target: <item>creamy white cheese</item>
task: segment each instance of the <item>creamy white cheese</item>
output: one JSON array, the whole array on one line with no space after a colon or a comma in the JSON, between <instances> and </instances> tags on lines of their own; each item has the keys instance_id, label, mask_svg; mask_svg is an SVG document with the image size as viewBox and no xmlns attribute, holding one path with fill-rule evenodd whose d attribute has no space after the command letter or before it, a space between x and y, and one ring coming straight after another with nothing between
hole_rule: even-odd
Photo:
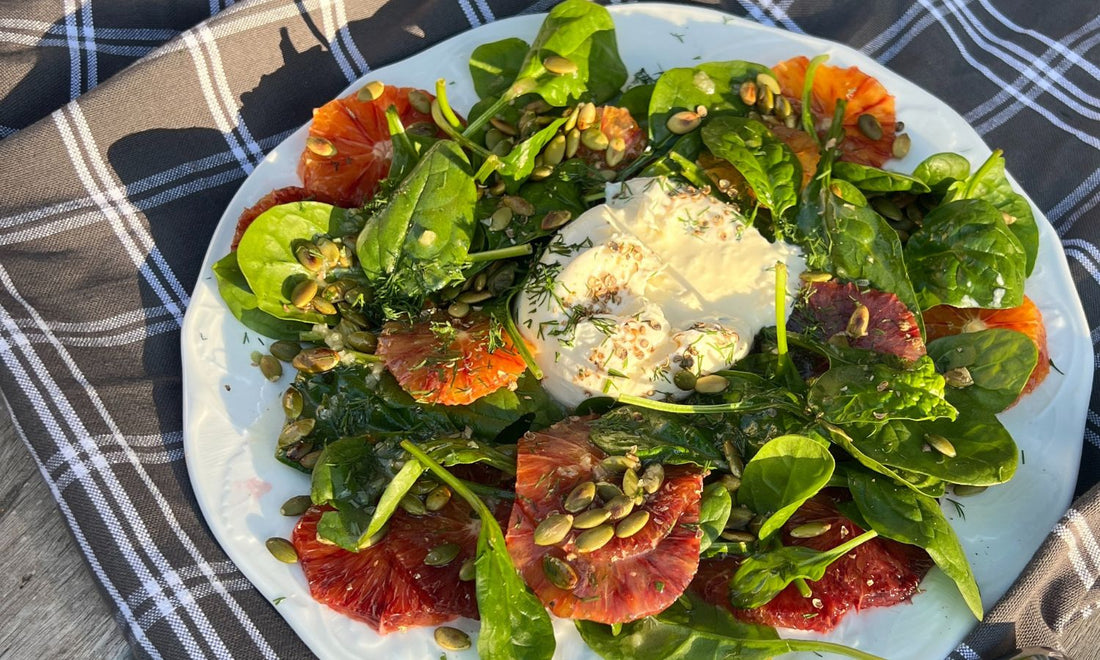
<instances>
[{"instance_id":1,"label":"creamy white cheese","mask_svg":"<svg viewBox=\"0 0 1100 660\"><path fill-rule=\"evenodd\" d=\"M733 208L704 193L690 189L679 189L661 177L608 186L607 203L590 209L560 231L537 266L517 305L520 331L535 348L536 359L545 374L544 388L559 401L572 407L593 395L681 398L689 393L673 385L674 374L685 369L699 376L726 368L746 355L758 330L775 322L775 264L781 260L788 268L787 310L788 314L805 264L797 247L780 242L770 243Z\"/></svg>"}]
</instances>

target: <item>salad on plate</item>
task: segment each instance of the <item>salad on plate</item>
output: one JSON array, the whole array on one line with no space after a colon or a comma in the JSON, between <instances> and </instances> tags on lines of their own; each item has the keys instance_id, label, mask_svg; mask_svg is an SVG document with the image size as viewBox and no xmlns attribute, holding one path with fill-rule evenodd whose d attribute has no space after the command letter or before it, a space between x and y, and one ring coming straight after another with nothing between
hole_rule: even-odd
<instances>
[{"instance_id":1,"label":"salad on plate","mask_svg":"<svg viewBox=\"0 0 1100 660\"><path fill-rule=\"evenodd\" d=\"M428 625L445 652L475 647L485 658L550 658L555 650L555 619L571 619L585 643L600 657L767 657L801 651L873 658L863 651L816 639L782 638L777 630L828 632L852 612L908 602L933 566L947 577L976 620L984 613L974 573L940 505L1010 481L1021 456L997 415L1041 384L1051 370L1042 315L1023 290L1038 255L1038 226L1027 199L1012 188L999 151L978 165L955 153L934 154L907 173L887 169L911 144L888 89L857 68L836 67L812 53L780 62L718 61L631 75L620 57L608 10L585 0L566 0L552 9L532 43L514 37L478 46L468 64L479 101L463 113L450 105L446 79L428 91L373 82L316 110L297 168L300 184L270 191L240 216L231 252L214 265L220 295L236 319L271 341L252 360L270 381L296 371L281 401L286 420L270 449L288 469L310 474L310 493L287 500L281 513L300 517L291 537L266 540L274 559L299 564L315 600L386 635ZM478 618L476 640L452 621Z\"/></svg>"}]
</instances>

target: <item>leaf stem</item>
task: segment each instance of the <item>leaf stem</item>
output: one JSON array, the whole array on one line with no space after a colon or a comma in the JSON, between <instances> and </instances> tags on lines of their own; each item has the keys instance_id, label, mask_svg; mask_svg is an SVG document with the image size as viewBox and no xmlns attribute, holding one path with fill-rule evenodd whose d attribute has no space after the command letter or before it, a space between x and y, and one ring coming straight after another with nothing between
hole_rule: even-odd
<instances>
[{"instance_id":1,"label":"leaf stem","mask_svg":"<svg viewBox=\"0 0 1100 660\"><path fill-rule=\"evenodd\" d=\"M788 351L786 331L786 320L785 316L786 310L787 268L785 263L781 261L777 261L775 266L776 272L775 306L776 310L777 347L778 355L782 357L786 355Z\"/></svg>"},{"instance_id":2,"label":"leaf stem","mask_svg":"<svg viewBox=\"0 0 1100 660\"><path fill-rule=\"evenodd\" d=\"M828 60L828 55L822 54L813 58L808 65L805 75L802 92L802 117L803 129L807 133L821 146L821 140L817 132L815 122L811 110L811 101L813 81L818 67L823 63Z\"/></svg>"},{"instance_id":3,"label":"leaf stem","mask_svg":"<svg viewBox=\"0 0 1100 660\"><path fill-rule=\"evenodd\" d=\"M788 409L794 412L799 412L795 408L772 401L748 405L737 403L711 404L678 404L659 401L636 396L623 394L618 397L618 403L678 414L701 414L737 412L747 412L779 408Z\"/></svg>"},{"instance_id":4,"label":"leaf stem","mask_svg":"<svg viewBox=\"0 0 1100 660\"><path fill-rule=\"evenodd\" d=\"M803 598L810 598L812 595L812 591L804 578L797 578L792 582Z\"/></svg>"},{"instance_id":5,"label":"leaf stem","mask_svg":"<svg viewBox=\"0 0 1100 660\"><path fill-rule=\"evenodd\" d=\"M528 255L532 254L533 248L528 242L524 244L480 252L468 253L466 260L469 263L475 263L499 260Z\"/></svg>"},{"instance_id":6,"label":"leaf stem","mask_svg":"<svg viewBox=\"0 0 1100 660\"><path fill-rule=\"evenodd\" d=\"M807 640L783 639L791 652L805 651L809 652L818 653L824 651L846 656L860 660L883 660L883 658L857 649L823 641Z\"/></svg>"},{"instance_id":7,"label":"leaf stem","mask_svg":"<svg viewBox=\"0 0 1100 660\"><path fill-rule=\"evenodd\" d=\"M492 154L487 148L474 142L450 124L444 113L438 98L432 102L431 112L434 123L449 137L463 147L477 154L483 159L488 159Z\"/></svg>"},{"instance_id":8,"label":"leaf stem","mask_svg":"<svg viewBox=\"0 0 1100 660\"><path fill-rule=\"evenodd\" d=\"M461 122L454 112L447 99L446 81L443 77L436 80L435 91L440 110L443 116L451 127L457 129L461 127Z\"/></svg>"},{"instance_id":9,"label":"leaf stem","mask_svg":"<svg viewBox=\"0 0 1100 660\"><path fill-rule=\"evenodd\" d=\"M468 487L466 483L456 477L434 460L418 446L410 441L405 440L400 443L401 447L411 455L440 480L469 503L483 520L493 519L492 513L480 498Z\"/></svg>"},{"instance_id":10,"label":"leaf stem","mask_svg":"<svg viewBox=\"0 0 1100 660\"><path fill-rule=\"evenodd\" d=\"M528 346L526 341L522 336L515 323L511 313L511 298L508 299L502 311L503 321L504 327L517 351L524 360L531 373L536 379L541 380L545 375L537 363Z\"/></svg>"},{"instance_id":11,"label":"leaf stem","mask_svg":"<svg viewBox=\"0 0 1100 660\"><path fill-rule=\"evenodd\" d=\"M965 194L965 198L972 198L974 195L974 190L978 183L993 166L997 158L1001 157L1004 152L1000 149L995 149L990 156L969 179Z\"/></svg>"}]
</instances>

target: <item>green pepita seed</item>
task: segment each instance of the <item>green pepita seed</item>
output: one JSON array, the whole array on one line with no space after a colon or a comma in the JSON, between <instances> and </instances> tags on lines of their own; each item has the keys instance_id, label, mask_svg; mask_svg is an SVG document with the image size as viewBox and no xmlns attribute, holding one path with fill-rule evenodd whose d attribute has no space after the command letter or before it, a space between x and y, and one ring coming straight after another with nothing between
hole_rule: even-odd
<instances>
[{"instance_id":1,"label":"green pepita seed","mask_svg":"<svg viewBox=\"0 0 1100 660\"><path fill-rule=\"evenodd\" d=\"M731 474L726 474L721 477L720 481L731 494L735 493L740 487L742 482L740 478Z\"/></svg>"},{"instance_id":2,"label":"green pepita seed","mask_svg":"<svg viewBox=\"0 0 1100 660\"><path fill-rule=\"evenodd\" d=\"M437 644L446 651L461 651L471 648L471 641L469 635L462 631L456 628L448 626L441 626L434 631L434 637Z\"/></svg>"},{"instance_id":3,"label":"green pepita seed","mask_svg":"<svg viewBox=\"0 0 1100 660\"><path fill-rule=\"evenodd\" d=\"M629 515L633 511L634 505L634 499L624 494L619 494L608 501L604 508L608 513L608 519L612 521L620 520Z\"/></svg>"},{"instance_id":4,"label":"green pepita seed","mask_svg":"<svg viewBox=\"0 0 1100 660\"><path fill-rule=\"evenodd\" d=\"M577 72L578 68L577 64L571 60L557 55L552 55L545 58L542 63L544 68L548 71L557 75L569 75Z\"/></svg>"},{"instance_id":5,"label":"green pepita seed","mask_svg":"<svg viewBox=\"0 0 1100 660\"><path fill-rule=\"evenodd\" d=\"M337 303L337 308L343 320L345 320L359 327L367 327L370 323L369 319L361 312L357 310L350 304L346 302Z\"/></svg>"},{"instance_id":6,"label":"green pepita seed","mask_svg":"<svg viewBox=\"0 0 1100 660\"><path fill-rule=\"evenodd\" d=\"M290 362L300 352L301 348L299 344L295 342L284 340L274 342L270 345L269 350L270 354L281 361Z\"/></svg>"},{"instance_id":7,"label":"green pepita seed","mask_svg":"<svg viewBox=\"0 0 1100 660\"><path fill-rule=\"evenodd\" d=\"M607 522L610 517L610 512L606 509L591 509L578 515L574 518L572 523L574 528L581 529L590 529Z\"/></svg>"},{"instance_id":8,"label":"green pepita seed","mask_svg":"<svg viewBox=\"0 0 1100 660\"><path fill-rule=\"evenodd\" d=\"M784 120L792 115L793 108L789 100L788 100L783 96L777 96L775 102L775 108L774 112L776 117Z\"/></svg>"},{"instance_id":9,"label":"green pepita seed","mask_svg":"<svg viewBox=\"0 0 1100 660\"><path fill-rule=\"evenodd\" d=\"M503 231L512 221L514 213L510 208L503 206L494 211L490 219L490 229L494 231Z\"/></svg>"},{"instance_id":10,"label":"green pepita seed","mask_svg":"<svg viewBox=\"0 0 1100 660\"><path fill-rule=\"evenodd\" d=\"M356 331L344 336L345 343L351 348L357 351L365 353L373 353L377 348L378 342L377 338L373 333L366 331Z\"/></svg>"},{"instance_id":11,"label":"green pepita seed","mask_svg":"<svg viewBox=\"0 0 1100 660\"><path fill-rule=\"evenodd\" d=\"M547 231L556 229L567 223L572 219L572 211L561 209L549 211L543 218L540 223L540 229Z\"/></svg>"},{"instance_id":12,"label":"green pepita seed","mask_svg":"<svg viewBox=\"0 0 1100 660\"><path fill-rule=\"evenodd\" d=\"M469 558L463 562L460 568L458 576L460 581L467 582L474 580L476 576L475 558Z\"/></svg>"},{"instance_id":13,"label":"green pepita seed","mask_svg":"<svg viewBox=\"0 0 1100 660\"><path fill-rule=\"evenodd\" d=\"M495 148L502 140L506 139L504 134L497 128L494 127L487 130L485 136L485 144L487 148L491 150Z\"/></svg>"},{"instance_id":14,"label":"green pepita seed","mask_svg":"<svg viewBox=\"0 0 1100 660\"><path fill-rule=\"evenodd\" d=\"M250 354L250 362L251 366L258 367L261 360L264 354L259 351L252 351Z\"/></svg>"},{"instance_id":15,"label":"green pepita seed","mask_svg":"<svg viewBox=\"0 0 1100 660\"><path fill-rule=\"evenodd\" d=\"M288 419L292 419L296 418L301 414L304 404L304 400L301 393L295 387L291 387L287 389L282 398L282 405L284 413Z\"/></svg>"},{"instance_id":16,"label":"green pepita seed","mask_svg":"<svg viewBox=\"0 0 1100 660\"><path fill-rule=\"evenodd\" d=\"M447 307L448 314L454 318L464 318L471 310L470 305L464 302L455 302Z\"/></svg>"},{"instance_id":17,"label":"green pepita seed","mask_svg":"<svg viewBox=\"0 0 1100 660\"><path fill-rule=\"evenodd\" d=\"M964 388L973 385L974 381L970 372L966 366L951 369L944 373L944 377L947 385L956 388Z\"/></svg>"},{"instance_id":18,"label":"green pepita seed","mask_svg":"<svg viewBox=\"0 0 1100 660\"><path fill-rule=\"evenodd\" d=\"M758 83L757 88L757 100L756 107L759 112L764 115L771 114L775 107L775 94L770 87Z\"/></svg>"},{"instance_id":19,"label":"green pepita seed","mask_svg":"<svg viewBox=\"0 0 1100 660\"><path fill-rule=\"evenodd\" d=\"M948 439L941 435L935 434L925 434L924 439L928 445L940 453L950 458L956 457L957 453L955 447Z\"/></svg>"},{"instance_id":20,"label":"green pepita seed","mask_svg":"<svg viewBox=\"0 0 1100 660\"><path fill-rule=\"evenodd\" d=\"M764 515L756 514L749 522L747 528L753 534L757 536L767 519Z\"/></svg>"},{"instance_id":21,"label":"green pepita seed","mask_svg":"<svg viewBox=\"0 0 1100 660\"><path fill-rule=\"evenodd\" d=\"M976 495L986 491L989 487L985 486L979 486L956 484L952 489L954 494L961 497L964 497Z\"/></svg>"},{"instance_id":22,"label":"green pepita seed","mask_svg":"<svg viewBox=\"0 0 1100 660\"><path fill-rule=\"evenodd\" d=\"M540 114L549 111L554 107L541 98L536 98L536 99L528 103L524 106L524 110Z\"/></svg>"},{"instance_id":23,"label":"green pepita seed","mask_svg":"<svg viewBox=\"0 0 1100 660\"><path fill-rule=\"evenodd\" d=\"M555 586L566 591L570 591L576 587L579 581L579 577L577 573L569 563L564 560L549 554L543 556L542 565L543 571L549 581Z\"/></svg>"},{"instance_id":24,"label":"green pepita seed","mask_svg":"<svg viewBox=\"0 0 1100 660\"><path fill-rule=\"evenodd\" d=\"M515 280L516 267L513 263L501 268L491 275L487 285L487 289L492 295L497 296L503 294L513 285Z\"/></svg>"},{"instance_id":25,"label":"green pepita seed","mask_svg":"<svg viewBox=\"0 0 1100 660\"><path fill-rule=\"evenodd\" d=\"M516 215L523 216L530 216L535 212L535 208L532 203L521 197L509 195L501 198L501 204L511 209Z\"/></svg>"},{"instance_id":26,"label":"green pepita seed","mask_svg":"<svg viewBox=\"0 0 1100 660\"><path fill-rule=\"evenodd\" d=\"M549 165L556 165L564 159L566 150L566 135L558 134L548 143L543 152L543 162Z\"/></svg>"},{"instance_id":27,"label":"green pepita seed","mask_svg":"<svg viewBox=\"0 0 1100 660\"><path fill-rule=\"evenodd\" d=\"M751 510L743 506L738 506L732 508L726 523L725 528L729 530L740 530L745 528L755 515Z\"/></svg>"},{"instance_id":28,"label":"green pepita seed","mask_svg":"<svg viewBox=\"0 0 1100 660\"><path fill-rule=\"evenodd\" d=\"M820 521L813 521L796 526L789 531L790 535L795 538L815 538L829 531L832 527L831 523Z\"/></svg>"},{"instance_id":29,"label":"green pepita seed","mask_svg":"<svg viewBox=\"0 0 1100 660\"><path fill-rule=\"evenodd\" d=\"M370 102L382 96L385 90L385 85L379 80L369 82L359 89L357 93L358 100L362 102Z\"/></svg>"},{"instance_id":30,"label":"green pepita seed","mask_svg":"<svg viewBox=\"0 0 1100 660\"><path fill-rule=\"evenodd\" d=\"M886 197L874 197L870 202L873 209L888 220L899 221L903 220L904 216L902 210L890 199Z\"/></svg>"},{"instance_id":31,"label":"green pepita seed","mask_svg":"<svg viewBox=\"0 0 1100 660\"><path fill-rule=\"evenodd\" d=\"M490 118L490 124L504 135L510 137L514 137L518 135L518 130L513 126L503 119L497 117Z\"/></svg>"},{"instance_id":32,"label":"green pepita seed","mask_svg":"<svg viewBox=\"0 0 1100 660\"><path fill-rule=\"evenodd\" d=\"M412 90L408 95L408 99L411 105L419 112L426 115L431 114L431 104L432 100L430 96L421 90Z\"/></svg>"},{"instance_id":33,"label":"green pepita seed","mask_svg":"<svg viewBox=\"0 0 1100 660\"><path fill-rule=\"evenodd\" d=\"M609 138L596 126L590 126L582 131L580 138L582 144L587 148L593 151L603 151L607 149L610 143Z\"/></svg>"},{"instance_id":34,"label":"green pepita seed","mask_svg":"<svg viewBox=\"0 0 1100 660\"><path fill-rule=\"evenodd\" d=\"M695 111L680 111L670 116L666 122L666 128L672 133L676 135L683 135L689 133L700 126L702 119Z\"/></svg>"},{"instance_id":35,"label":"green pepita seed","mask_svg":"<svg viewBox=\"0 0 1100 660\"><path fill-rule=\"evenodd\" d=\"M544 519L536 528L534 532L533 538L536 545L545 546L555 545L561 542L571 530L574 525L574 517L569 514L554 513Z\"/></svg>"},{"instance_id":36,"label":"green pepita seed","mask_svg":"<svg viewBox=\"0 0 1100 660\"><path fill-rule=\"evenodd\" d=\"M625 156L626 150L625 140L620 137L616 137L610 140L608 148L605 153L605 161L608 167L614 167L621 163Z\"/></svg>"},{"instance_id":37,"label":"green pepita seed","mask_svg":"<svg viewBox=\"0 0 1100 660\"><path fill-rule=\"evenodd\" d=\"M615 535L620 538L628 538L641 531L648 522L650 517L649 512L644 510L638 510L619 521L615 528Z\"/></svg>"},{"instance_id":38,"label":"green pepita seed","mask_svg":"<svg viewBox=\"0 0 1100 660\"><path fill-rule=\"evenodd\" d=\"M312 308L317 312L323 315L328 316L335 315L337 312L337 308L331 303L321 297L315 297L311 302Z\"/></svg>"},{"instance_id":39,"label":"green pepita seed","mask_svg":"<svg viewBox=\"0 0 1100 660\"><path fill-rule=\"evenodd\" d=\"M784 118L783 122L786 127L792 129L796 127L798 121L798 117L792 113L792 114Z\"/></svg>"},{"instance_id":40,"label":"green pepita seed","mask_svg":"<svg viewBox=\"0 0 1100 660\"><path fill-rule=\"evenodd\" d=\"M334 242L326 237L318 237L315 242L318 250L328 266L336 265L340 258L340 247Z\"/></svg>"},{"instance_id":41,"label":"green pepita seed","mask_svg":"<svg viewBox=\"0 0 1100 660\"><path fill-rule=\"evenodd\" d=\"M757 537L753 533L741 530L725 530L719 535L725 540L744 543L751 543L756 541Z\"/></svg>"},{"instance_id":42,"label":"green pepita seed","mask_svg":"<svg viewBox=\"0 0 1100 660\"><path fill-rule=\"evenodd\" d=\"M530 177L531 180L538 181L544 180L552 175L554 170L553 166L549 165L537 165L532 171Z\"/></svg>"},{"instance_id":43,"label":"green pepita seed","mask_svg":"<svg viewBox=\"0 0 1100 660\"><path fill-rule=\"evenodd\" d=\"M911 147L911 139L909 135L904 133L896 135L892 147L892 154L894 158L899 159L905 158Z\"/></svg>"},{"instance_id":44,"label":"green pepita seed","mask_svg":"<svg viewBox=\"0 0 1100 660\"><path fill-rule=\"evenodd\" d=\"M282 365L274 356L268 355L264 355L260 357L259 366L261 372L265 379L271 382L278 381L282 375Z\"/></svg>"},{"instance_id":45,"label":"green pepita seed","mask_svg":"<svg viewBox=\"0 0 1100 660\"><path fill-rule=\"evenodd\" d=\"M418 496L425 496L439 486L439 483L433 479L427 478L419 478L408 491Z\"/></svg>"},{"instance_id":46,"label":"green pepita seed","mask_svg":"<svg viewBox=\"0 0 1100 660\"><path fill-rule=\"evenodd\" d=\"M514 145L513 141L509 138L505 138L494 145L490 150L494 154L501 157L508 155L511 151ZM491 187L490 192L496 195L500 195L500 192L495 192L495 188ZM503 190L503 183L502 181L501 189Z\"/></svg>"},{"instance_id":47,"label":"green pepita seed","mask_svg":"<svg viewBox=\"0 0 1100 660\"><path fill-rule=\"evenodd\" d=\"M846 335L851 339L856 339L866 336L868 332L870 316L868 308L861 304L857 304L848 321L846 329Z\"/></svg>"},{"instance_id":48,"label":"green pepita seed","mask_svg":"<svg viewBox=\"0 0 1100 660\"><path fill-rule=\"evenodd\" d=\"M475 277L473 281L473 290L480 292L485 290L488 279L488 273L482 272Z\"/></svg>"},{"instance_id":49,"label":"green pepita seed","mask_svg":"<svg viewBox=\"0 0 1100 660\"><path fill-rule=\"evenodd\" d=\"M580 130L576 128L569 129L565 136L566 140L565 147L565 158L570 159L575 156L581 143L581 134Z\"/></svg>"},{"instance_id":50,"label":"green pepita seed","mask_svg":"<svg viewBox=\"0 0 1100 660\"><path fill-rule=\"evenodd\" d=\"M291 517L299 516L305 513L312 505L312 501L310 495L299 495L290 498L281 505L280 510L281 515Z\"/></svg>"},{"instance_id":51,"label":"green pepita seed","mask_svg":"<svg viewBox=\"0 0 1100 660\"><path fill-rule=\"evenodd\" d=\"M567 134L571 132L576 126L579 116L581 106L579 104L567 110L565 114L566 121L562 127L562 131Z\"/></svg>"},{"instance_id":52,"label":"green pepita seed","mask_svg":"<svg viewBox=\"0 0 1100 660\"><path fill-rule=\"evenodd\" d=\"M607 503L622 495L623 495L621 488L611 482L602 481L595 484L597 494L603 502Z\"/></svg>"},{"instance_id":53,"label":"green pepita seed","mask_svg":"<svg viewBox=\"0 0 1100 660\"><path fill-rule=\"evenodd\" d=\"M399 502L399 506L408 513L415 516L422 516L426 514L427 510L423 502L420 498L410 493L406 493Z\"/></svg>"},{"instance_id":54,"label":"green pepita seed","mask_svg":"<svg viewBox=\"0 0 1100 660\"><path fill-rule=\"evenodd\" d=\"M827 282L831 280L833 276L829 273L820 271L804 271L799 276L800 280L806 283L812 283Z\"/></svg>"},{"instance_id":55,"label":"green pepita seed","mask_svg":"<svg viewBox=\"0 0 1100 660\"><path fill-rule=\"evenodd\" d=\"M565 499L563 505L566 511L573 513L578 513L588 508L592 503L595 498L596 492L596 487L594 482L590 481L586 481L580 483L572 489Z\"/></svg>"},{"instance_id":56,"label":"green pepita seed","mask_svg":"<svg viewBox=\"0 0 1100 660\"><path fill-rule=\"evenodd\" d=\"M302 350L292 361L292 365L301 372L309 374L315 374L329 371L337 366L340 362L340 354L330 348L324 347L315 347Z\"/></svg>"},{"instance_id":57,"label":"green pepita seed","mask_svg":"<svg viewBox=\"0 0 1100 660\"><path fill-rule=\"evenodd\" d=\"M595 123L597 116L597 109L594 103L588 102L581 105L578 112L577 126L576 127L583 131L591 127Z\"/></svg>"},{"instance_id":58,"label":"green pepita seed","mask_svg":"<svg viewBox=\"0 0 1100 660\"><path fill-rule=\"evenodd\" d=\"M481 303L493 297L488 291L468 291L461 294L457 298L457 302L473 305Z\"/></svg>"},{"instance_id":59,"label":"green pepita seed","mask_svg":"<svg viewBox=\"0 0 1100 660\"><path fill-rule=\"evenodd\" d=\"M292 564L298 562L298 555L294 547L290 541L284 538L278 537L271 537L266 540L265 544L269 552L278 560L288 564Z\"/></svg>"},{"instance_id":60,"label":"green pepita seed","mask_svg":"<svg viewBox=\"0 0 1100 660\"><path fill-rule=\"evenodd\" d=\"M334 144L326 138L315 136L309 136L306 140L306 146L309 151L318 156L324 158L329 158L336 155L337 150Z\"/></svg>"},{"instance_id":61,"label":"green pepita seed","mask_svg":"<svg viewBox=\"0 0 1100 660\"><path fill-rule=\"evenodd\" d=\"M304 243L297 246L294 251L296 258L303 267L312 272L319 272L324 268L324 264L318 250L312 244Z\"/></svg>"},{"instance_id":62,"label":"green pepita seed","mask_svg":"<svg viewBox=\"0 0 1100 660\"><path fill-rule=\"evenodd\" d=\"M756 77L756 83L763 85L767 88L774 94L781 94L781 87L777 80L769 74L761 72Z\"/></svg>"},{"instance_id":63,"label":"green pepita seed","mask_svg":"<svg viewBox=\"0 0 1100 660\"><path fill-rule=\"evenodd\" d=\"M864 113L859 116L857 120L857 128L864 136L871 140L876 141L883 137L883 130L881 125L877 119L873 115Z\"/></svg>"},{"instance_id":64,"label":"green pepita seed","mask_svg":"<svg viewBox=\"0 0 1100 660\"><path fill-rule=\"evenodd\" d=\"M754 106L757 100L757 88L755 82L751 81L744 81L739 88L739 97L746 106Z\"/></svg>"},{"instance_id":65,"label":"green pepita seed","mask_svg":"<svg viewBox=\"0 0 1100 660\"><path fill-rule=\"evenodd\" d=\"M604 472L617 473L623 472L629 468L636 468L641 464L635 455L612 455L601 460L599 466Z\"/></svg>"},{"instance_id":66,"label":"green pepita seed","mask_svg":"<svg viewBox=\"0 0 1100 660\"><path fill-rule=\"evenodd\" d=\"M632 498L635 498L642 493L639 476L636 470L632 468L625 471L622 478L622 489L625 495Z\"/></svg>"},{"instance_id":67,"label":"green pepita seed","mask_svg":"<svg viewBox=\"0 0 1100 660\"><path fill-rule=\"evenodd\" d=\"M652 494L658 491L663 483L665 475L663 465L656 463L648 466L640 477L639 483L643 491L648 494Z\"/></svg>"},{"instance_id":68,"label":"green pepita seed","mask_svg":"<svg viewBox=\"0 0 1100 660\"><path fill-rule=\"evenodd\" d=\"M311 433L315 426L317 420L310 418L303 418L287 424L283 427L277 440L277 447L286 447L297 442L306 437Z\"/></svg>"},{"instance_id":69,"label":"green pepita seed","mask_svg":"<svg viewBox=\"0 0 1100 660\"><path fill-rule=\"evenodd\" d=\"M697 376L693 373L687 370L680 370L673 376L673 384L678 388L682 390L689 391L694 390L697 382Z\"/></svg>"},{"instance_id":70,"label":"green pepita seed","mask_svg":"<svg viewBox=\"0 0 1100 660\"><path fill-rule=\"evenodd\" d=\"M601 548L609 542L614 536L615 532L613 527L608 524L602 524L579 535L575 540L574 544L576 553L588 553L593 552Z\"/></svg>"},{"instance_id":71,"label":"green pepita seed","mask_svg":"<svg viewBox=\"0 0 1100 660\"><path fill-rule=\"evenodd\" d=\"M450 488L445 485L440 485L427 494L424 501L425 508L429 511L439 511L449 502L452 496L452 492Z\"/></svg>"},{"instance_id":72,"label":"green pepita seed","mask_svg":"<svg viewBox=\"0 0 1100 660\"><path fill-rule=\"evenodd\" d=\"M309 307L318 290L318 285L316 281L311 279L305 279L298 283L292 291L290 299L291 303L297 308L302 309Z\"/></svg>"},{"instance_id":73,"label":"green pepita seed","mask_svg":"<svg viewBox=\"0 0 1100 660\"><path fill-rule=\"evenodd\" d=\"M743 474L744 462L740 452L734 443L730 440L725 440L722 447L723 454L729 465L729 470L732 475L740 478Z\"/></svg>"},{"instance_id":74,"label":"green pepita seed","mask_svg":"<svg viewBox=\"0 0 1100 660\"><path fill-rule=\"evenodd\" d=\"M719 393L727 389L729 383L726 378L716 374L711 374L702 376L697 379L694 387L695 391L704 394L714 394Z\"/></svg>"},{"instance_id":75,"label":"green pepita seed","mask_svg":"<svg viewBox=\"0 0 1100 660\"><path fill-rule=\"evenodd\" d=\"M298 463L303 457L313 450L313 443L305 440L302 440L289 445L286 448L285 454L287 459Z\"/></svg>"},{"instance_id":76,"label":"green pepita seed","mask_svg":"<svg viewBox=\"0 0 1100 660\"><path fill-rule=\"evenodd\" d=\"M445 566L454 560L461 551L461 547L456 543L446 543L431 548L424 559L424 564L431 566Z\"/></svg>"}]
</instances>

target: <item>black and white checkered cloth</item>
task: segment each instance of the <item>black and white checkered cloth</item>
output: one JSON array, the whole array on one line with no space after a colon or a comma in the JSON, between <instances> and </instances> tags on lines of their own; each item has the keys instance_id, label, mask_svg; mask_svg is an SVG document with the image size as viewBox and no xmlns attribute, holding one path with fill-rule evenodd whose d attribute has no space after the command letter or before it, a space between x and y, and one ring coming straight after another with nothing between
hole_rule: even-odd
<instances>
[{"instance_id":1,"label":"black and white checkered cloth","mask_svg":"<svg viewBox=\"0 0 1100 660\"><path fill-rule=\"evenodd\" d=\"M516 13L549 9L551 0L251 0L11 0L0 3L0 372L0 389L78 544L139 657L305 657L309 652L264 598L235 570L204 525L189 487L182 450L180 327L208 240L231 195L262 158L317 107L371 68L399 60L457 32ZM848 43L921 85L959 111L989 143L1004 147L1011 172L1045 212L1060 235L1096 342L1100 335L1100 9L1095 0L1037 3L1032 0L739 0L701 2L757 21ZM990 660L1021 645L1064 645L1063 629L1098 610L1100 557L1100 383L1088 415L1078 499L1015 587L952 657ZM1072 649L1078 658L1099 657L1100 635Z\"/></svg>"}]
</instances>

